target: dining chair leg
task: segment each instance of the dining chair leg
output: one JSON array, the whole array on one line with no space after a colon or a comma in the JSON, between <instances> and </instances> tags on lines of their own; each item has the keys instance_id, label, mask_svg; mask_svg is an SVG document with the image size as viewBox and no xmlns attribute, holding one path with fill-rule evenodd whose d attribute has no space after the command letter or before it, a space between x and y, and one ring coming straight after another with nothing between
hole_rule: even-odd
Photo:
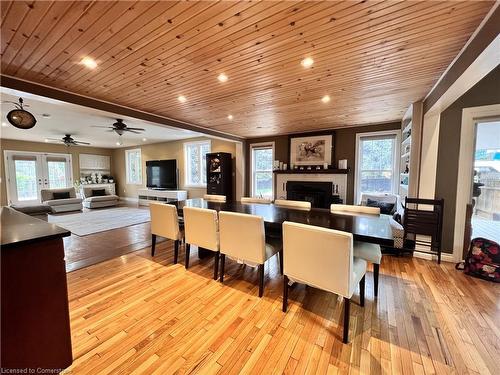
<instances>
[{"instance_id":1,"label":"dining chair leg","mask_svg":"<svg viewBox=\"0 0 500 375\"><path fill-rule=\"evenodd\" d=\"M175 240L174 245L174 264L177 264L178 260L179 244L180 241L179 240Z\"/></svg>"},{"instance_id":2,"label":"dining chair leg","mask_svg":"<svg viewBox=\"0 0 500 375\"><path fill-rule=\"evenodd\" d=\"M281 249L278 254L279 260L280 274L283 275L283 250Z\"/></svg>"},{"instance_id":3,"label":"dining chair leg","mask_svg":"<svg viewBox=\"0 0 500 375\"><path fill-rule=\"evenodd\" d=\"M360 287L360 304L363 308L365 304L365 285L366 275L364 275L360 281L359 285Z\"/></svg>"},{"instance_id":4,"label":"dining chair leg","mask_svg":"<svg viewBox=\"0 0 500 375\"><path fill-rule=\"evenodd\" d=\"M343 343L347 344L348 342L349 329L350 307L350 299L346 297L344 297L344 318L343 337Z\"/></svg>"},{"instance_id":5,"label":"dining chair leg","mask_svg":"<svg viewBox=\"0 0 500 375\"><path fill-rule=\"evenodd\" d=\"M217 280L219 275L218 273L219 269L219 259L220 253L219 251L215 253L214 262L214 274L213 276L214 280Z\"/></svg>"},{"instance_id":6,"label":"dining chair leg","mask_svg":"<svg viewBox=\"0 0 500 375\"><path fill-rule=\"evenodd\" d=\"M186 243L185 248L185 268L188 269L189 267L190 249L190 244Z\"/></svg>"},{"instance_id":7,"label":"dining chair leg","mask_svg":"<svg viewBox=\"0 0 500 375\"><path fill-rule=\"evenodd\" d=\"M155 254L156 239L156 235L154 234L152 234L152 241L151 252L151 256L154 256Z\"/></svg>"},{"instance_id":8,"label":"dining chair leg","mask_svg":"<svg viewBox=\"0 0 500 375\"><path fill-rule=\"evenodd\" d=\"M377 297L378 295L379 274L379 272L380 264L373 264L374 278L374 296Z\"/></svg>"},{"instance_id":9,"label":"dining chair leg","mask_svg":"<svg viewBox=\"0 0 500 375\"><path fill-rule=\"evenodd\" d=\"M264 289L264 264L259 264L258 268L259 270L259 297L262 297Z\"/></svg>"},{"instance_id":10,"label":"dining chair leg","mask_svg":"<svg viewBox=\"0 0 500 375\"><path fill-rule=\"evenodd\" d=\"M220 255L221 263L220 277L220 281L222 284L224 280L225 264L225 254L221 253Z\"/></svg>"},{"instance_id":11,"label":"dining chair leg","mask_svg":"<svg viewBox=\"0 0 500 375\"><path fill-rule=\"evenodd\" d=\"M288 301L288 284L289 280L287 276L285 275L284 274L283 281L283 305L282 309L284 313L285 312L287 311Z\"/></svg>"}]
</instances>

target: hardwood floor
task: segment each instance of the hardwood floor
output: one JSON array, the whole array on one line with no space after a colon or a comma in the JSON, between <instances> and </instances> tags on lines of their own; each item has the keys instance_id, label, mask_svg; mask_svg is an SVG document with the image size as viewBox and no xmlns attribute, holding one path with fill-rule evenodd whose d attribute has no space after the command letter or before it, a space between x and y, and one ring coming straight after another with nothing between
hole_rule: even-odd
<instances>
[{"instance_id":1,"label":"hardwood floor","mask_svg":"<svg viewBox=\"0 0 500 375\"><path fill-rule=\"evenodd\" d=\"M258 298L258 271L227 260L224 286L212 279L212 258L200 260L192 256L190 270L184 270L184 248L180 250L179 264L173 265L173 241L158 243L155 258L151 259L149 248L69 273L68 277L74 362L69 370L76 374L119 374L138 373L153 374L188 373L211 374L263 373L312 374L348 373L357 374L448 374L500 374L500 285L468 277L455 269L453 264L440 264L415 258L384 256L382 263L379 298L374 301L372 272L367 275L366 308L351 303L350 345L341 344L342 325L340 319L343 307L341 300L334 295L301 285L294 285L289 292L289 310L286 314L281 311L282 280L278 273L278 261L275 256L266 267L266 286L263 298Z\"/></svg>"}]
</instances>

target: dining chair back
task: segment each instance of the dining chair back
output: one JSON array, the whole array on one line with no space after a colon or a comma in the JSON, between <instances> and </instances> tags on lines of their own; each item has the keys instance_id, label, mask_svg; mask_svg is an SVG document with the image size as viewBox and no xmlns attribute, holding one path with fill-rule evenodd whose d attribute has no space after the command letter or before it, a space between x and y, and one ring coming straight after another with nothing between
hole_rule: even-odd
<instances>
[{"instance_id":1,"label":"dining chair back","mask_svg":"<svg viewBox=\"0 0 500 375\"><path fill-rule=\"evenodd\" d=\"M241 203L245 203L250 204L254 203L261 204L270 204L273 202L269 199L263 198L245 197L242 197L241 199Z\"/></svg>"},{"instance_id":2,"label":"dining chair back","mask_svg":"<svg viewBox=\"0 0 500 375\"><path fill-rule=\"evenodd\" d=\"M179 242L182 239L183 235L179 225L178 215L176 206L157 202L150 202L149 209L150 209L152 244L152 249L151 253L153 257L155 254L156 240L156 236L160 236L175 241L174 259L174 263L177 263Z\"/></svg>"},{"instance_id":3,"label":"dining chair back","mask_svg":"<svg viewBox=\"0 0 500 375\"><path fill-rule=\"evenodd\" d=\"M203 198L205 200L215 202L226 202L226 197L227 196L223 195L205 194Z\"/></svg>"},{"instance_id":4,"label":"dining chair back","mask_svg":"<svg viewBox=\"0 0 500 375\"><path fill-rule=\"evenodd\" d=\"M280 207L291 208L296 209L307 210L311 210L311 204L310 202L302 201L288 200L278 199L274 201L274 205Z\"/></svg>"},{"instance_id":5,"label":"dining chair back","mask_svg":"<svg viewBox=\"0 0 500 375\"><path fill-rule=\"evenodd\" d=\"M330 209L331 213L356 213L365 214L380 215L380 208L378 207L373 207L353 205L337 204L331 204Z\"/></svg>"},{"instance_id":6,"label":"dining chair back","mask_svg":"<svg viewBox=\"0 0 500 375\"><path fill-rule=\"evenodd\" d=\"M219 216L220 244L220 251L224 254L244 262L247 261L257 264L261 264L265 262L265 251L266 247L265 236L264 222L262 217L254 215L220 211Z\"/></svg>"},{"instance_id":7,"label":"dining chair back","mask_svg":"<svg viewBox=\"0 0 500 375\"><path fill-rule=\"evenodd\" d=\"M365 260L353 257L353 238L351 233L290 222L283 222L284 285L283 294L283 311L287 311L288 295L288 285L289 279L343 296L344 300L344 327L343 342L348 343L349 311L350 300L358 284L360 285L360 300L362 307L364 303L364 295L366 264Z\"/></svg>"},{"instance_id":8,"label":"dining chair back","mask_svg":"<svg viewBox=\"0 0 500 375\"><path fill-rule=\"evenodd\" d=\"M186 251L186 260L185 265L187 269L189 265L190 246L195 245L204 249L210 250L216 253L214 268L214 279L217 279L218 273L219 238L218 227L217 211L209 209L190 207L184 207L183 210L185 233Z\"/></svg>"}]
</instances>

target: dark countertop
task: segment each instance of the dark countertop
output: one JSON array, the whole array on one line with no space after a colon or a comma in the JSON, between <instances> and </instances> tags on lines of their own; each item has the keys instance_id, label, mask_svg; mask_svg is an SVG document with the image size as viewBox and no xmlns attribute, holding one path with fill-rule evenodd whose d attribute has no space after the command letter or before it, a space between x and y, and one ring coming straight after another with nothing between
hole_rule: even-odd
<instances>
[{"instance_id":1,"label":"dark countertop","mask_svg":"<svg viewBox=\"0 0 500 375\"><path fill-rule=\"evenodd\" d=\"M22 213L8 207L1 207L0 215L1 221L1 244L2 248L7 248L25 244L42 240L47 240L70 236L71 232L55 225Z\"/></svg>"}]
</instances>

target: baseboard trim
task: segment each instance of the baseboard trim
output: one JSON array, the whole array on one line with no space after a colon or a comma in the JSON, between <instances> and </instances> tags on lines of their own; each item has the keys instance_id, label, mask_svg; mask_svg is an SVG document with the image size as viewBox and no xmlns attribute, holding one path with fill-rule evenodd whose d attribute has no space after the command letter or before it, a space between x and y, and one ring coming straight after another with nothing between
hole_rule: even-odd
<instances>
[{"instance_id":1,"label":"baseboard trim","mask_svg":"<svg viewBox=\"0 0 500 375\"><path fill-rule=\"evenodd\" d=\"M437 255L429 254L416 251L414 251L413 255L414 257L423 259L428 260L437 261ZM447 262L456 263L457 261L454 256L453 254L445 253L441 253L441 259L443 262Z\"/></svg>"}]
</instances>

